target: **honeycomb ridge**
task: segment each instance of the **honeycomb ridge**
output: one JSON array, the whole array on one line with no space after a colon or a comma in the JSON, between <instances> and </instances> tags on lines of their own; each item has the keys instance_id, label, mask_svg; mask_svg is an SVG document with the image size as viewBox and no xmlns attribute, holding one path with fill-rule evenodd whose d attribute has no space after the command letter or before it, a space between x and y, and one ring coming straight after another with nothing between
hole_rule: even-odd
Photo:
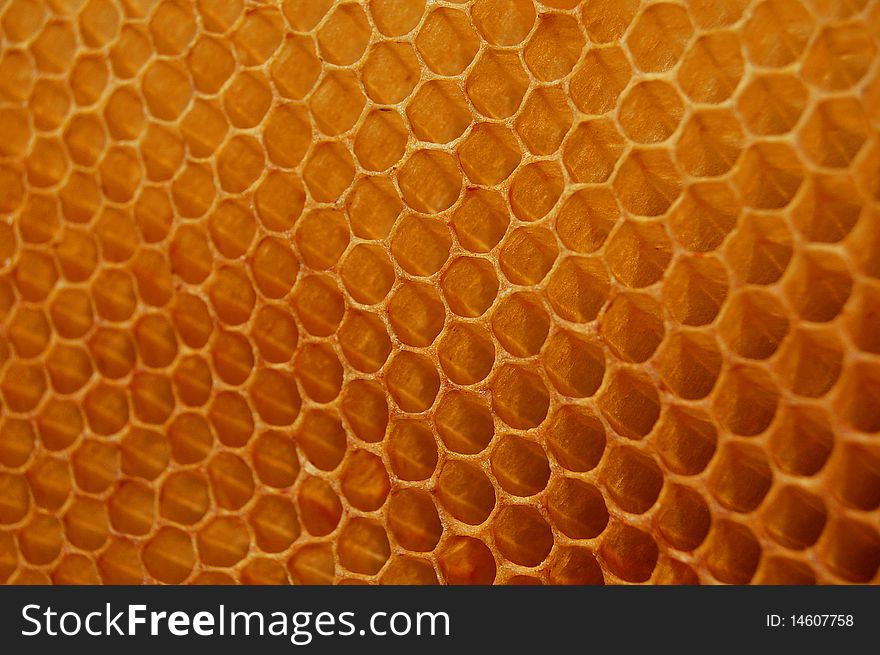
<instances>
[{"instance_id":1,"label":"honeycomb ridge","mask_svg":"<svg viewBox=\"0 0 880 655\"><path fill-rule=\"evenodd\" d=\"M880 1L824 0L362 0L4 0L0 5L0 576L5 583L488 584L878 583L880 545Z\"/></svg>"}]
</instances>

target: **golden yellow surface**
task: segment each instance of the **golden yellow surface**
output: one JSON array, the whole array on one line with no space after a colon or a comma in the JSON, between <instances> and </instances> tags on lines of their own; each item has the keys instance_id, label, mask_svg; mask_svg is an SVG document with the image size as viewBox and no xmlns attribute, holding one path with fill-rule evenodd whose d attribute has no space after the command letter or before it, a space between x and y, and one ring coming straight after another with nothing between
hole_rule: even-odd
<instances>
[{"instance_id":1,"label":"golden yellow surface","mask_svg":"<svg viewBox=\"0 0 880 655\"><path fill-rule=\"evenodd\" d=\"M431 583L877 583L880 551L880 2L873 0L475 0L462 2L413 0L0 0L0 580L13 583Z\"/></svg>"}]
</instances>

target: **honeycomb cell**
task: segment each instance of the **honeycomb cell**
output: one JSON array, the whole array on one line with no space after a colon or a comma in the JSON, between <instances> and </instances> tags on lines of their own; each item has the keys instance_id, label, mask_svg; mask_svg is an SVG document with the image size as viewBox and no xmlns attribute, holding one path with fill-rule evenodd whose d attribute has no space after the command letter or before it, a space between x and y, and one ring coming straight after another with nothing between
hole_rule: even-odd
<instances>
[{"instance_id":1,"label":"honeycomb cell","mask_svg":"<svg viewBox=\"0 0 880 655\"><path fill-rule=\"evenodd\" d=\"M398 223L391 242L391 252L398 264L408 273L414 276L429 277L441 269L448 259L451 245L451 240L448 231L440 221L413 215L405 215Z\"/></svg>"},{"instance_id":2,"label":"honeycomb cell","mask_svg":"<svg viewBox=\"0 0 880 655\"><path fill-rule=\"evenodd\" d=\"M675 132L683 116L684 106L680 96L674 86L661 80L652 80L639 83L633 86L621 102L619 118L627 136L641 143L658 143L666 140Z\"/></svg>"},{"instance_id":3,"label":"honeycomb cell","mask_svg":"<svg viewBox=\"0 0 880 655\"><path fill-rule=\"evenodd\" d=\"M346 435L343 425L335 413L325 410L312 410L305 413L295 436L298 446L313 465L322 470L331 471L337 467L345 455L346 441Z\"/></svg>"},{"instance_id":4,"label":"honeycomb cell","mask_svg":"<svg viewBox=\"0 0 880 655\"><path fill-rule=\"evenodd\" d=\"M478 112L487 118L503 119L515 114L519 108L529 85L527 75L515 53L507 50L495 49L485 49L469 72L465 82L465 91Z\"/></svg>"},{"instance_id":5,"label":"honeycomb cell","mask_svg":"<svg viewBox=\"0 0 880 655\"><path fill-rule=\"evenodd\" d=\"M549 526L536 509L523 505L508 505L501 508L492 520L492 530L498 550L504 558L516 564L532 567L539 565L547 558L553 545L553 536Z\"/></svg>"},{"instance_id":6,"label":"honeycomb cell","mask_svg":"<svg viewBox=\"0 0 880 655\"><path fill-rule=\"evenodd\" d=\"M430 494L424 491L412 489L403 489L389 497L387 510L388 532L402 548L414 552L429 552L434 550L443 533L443 527L433 500Z\"/></svg>"},{"instance_id":7,"label":"honeycomb cell","mask_svg":"<svg viewBox=\"0 0 880 655\"><path fill-rule=\"evenodd\" d=\"M571 101L585 114L605 114L613 109L621 92L626 88L632 75L632 71L627 56L622 48L614 46L590 49L570 80Z\"/></svg>"},{"instance_id":8,"label":"honeycomb cell","mask_svg":"<svg viewBox=\"0 0 880 655\"><path fill-rule=\"evenodd\" d=\"M434 421L438 432L445 445L454 452L465 454L475 454L484 450L491 440L494 433L492 417L488 407L478 396L459 391L450 391L441 398L434 416Z\"/></svg>"},{"instance_id":9,"label":"honeycomb cell","mask_svg":"<svg viewBox=\"0 0 880 655\"><path fill-rule=\"evenodd\" d=\"M304 480L298 491L298 501L303 525L310 534L317 536L325 536L335 530L341 518L343 507L338 497L328 483L319 478L310 477Z\"/></svg>"},{"instance_id":10,"label":"honeycomb cell","mask_svg":"<svg viewBox=\"0 0 880 655\"><path fill-rule=\"evenodd\" d=\"M627 37L627 45L638 68L645 72L660 72L670 69L680 60L693 33L693 26L685 8L669 3L660 3L652 6L640 13Z\"/></svg>"},{"instance_id":11,"label":"honeycomb cell","mask_svg":"<svg viewBox=\"0 0 880 655\"><path fill-rule=\"evenodd\" d=\"M346 385L343 394L341 408L343 413L356 437L368 443L380 441L384 436L388 421L388 405L384 391L378 382L366 380L353 380Z\"/></svg>"},{"instance_id":12,"label":"honeycomb cell","mask_svg":"<svg viewBox=\"0 0 880 655\"><path fill-rule=\"evenodd\" d=\"M440 75L457 75L467 67L477 53L479 46L479 41L465 13L451 8L441 7L431 12L422 24L416 37L415 43L423 60L432 71Z\"/></svg>"},{"instance_id":13,"label":"honeycomb cell","mask_svg":"<svg viewBox=\"0 0 880 655\"><path fill-rule=\"evenodd\" d=\"M665 492L658 517L659 529L663 538L676 549L684 551L693 551L701 545L709 532L711 521L711 513L707 503L698 492L686 486L680 485L670 486Z\"/></svg>"},{"instance_id":14,"label":"honeycomb cell","mask_svg":"<svg viewBox=\"0 0 880 655\"><path fill-rule=\"evenodd\" d=\"M326 75L318 86L312 93L309 100L309 106L312 116L320 130L328 136L334 136L345 132L352 127L360 116L366 100L360 90L356 76L349 71L332 71Z\"/></svg>"},{"instance_id":15,"label":"honeycomb cell","mask_svg":"<svg viewBox=\"0 0 880 655\"><path fill-rule=\"evenodd\" d=\"M355 301L368 305L374 305L382 302L388 294L396 279L392 264L384 249L377 245L359 243L348 252L340 267L340 276L348 292Z\"/></svg>"},{"instance_id":16,"label":"honeycomb cell","mask_svg":"<svg viewBox=\"0 0 880 655\"><path fill-rule=\"evenodd\" d=\"M208 418L214 431L221 442L225 445L236 447L245 445L250 437L254 429L254 422L251 409L241 395L233 391L225 391L216 395L208 411ZM256 397L258 392L255 388L252 393ZM284 397L280 402L284 403Z\"/></svg>"},{"instance_id":17,"label":"honeycomb cell","mask_svg":"<svg viewBox=\"0 0 880 655\"><path fill-rule=\"evenodd\" d=\"M286 34L279 52L270 64L268 72L276 89L283 97L291 99L303 99L313 87L321 72L320 62L317 57L316 48L313 40L306 35Z\"/></svg>"},{"instance_id":18,"label":"honeycomb cell","mask_svg":"<svg viewBox=\"0 0 880 655\"><path fill-rule=\"evenodd\" d=\"M527 429L539 426L546 418L550 402L549 392L540 376L525 367L512 364L506 364L498 369L491 381L492 401L492 408L506 424L515 429Z\"/></svg>"},{"instance_id":19,"label":"honeycomb cell","mask_svg":"<svg viewBox=\"0 0 880 655\"><path fill-rule=\"evenodd\" d=\"M446 542L438 554L439 565L445 582L452 585L488 585L494 582L497 571L497 566L491 550L480 540L472 537L460 536L451 539Z\"/></svg>"},{"instance_id":20,"label":"honeycomb cell","mask_svg":"<svg viewBox=\"0 0 880 655\"><path fill-rule=\"evenodd\" d=\"M378 573L390 556L390 547L384 528L373 520L364 518L354 518L347 523L340 533L337 547L339 559L343 567L352 572L373 575Z\"/></svg>"},{"instance_id":21,"label":"honeycomb cell","mask_svg":"<svg viewBox=\"0 0 880 655\"><path fill-rule=\"evenodd\" d=\"M575 478L562 478L553 483L548 491L548 507L553 524L567 536L573 539L592 539L601 534L608 523L609 517L604 499L600 491L594 487Z\"/></svg>"},{"instance_id":22,"label":"honeycomb cell","mask_svg":"<svg viewBox=\"0 0 880 655\"><path fill-rule=\"evenodd\" d=\"M569 73L580 58L585 42L584 36L575 18L565 14L548 13L540 15L537 26L525 46L523 52L525 62L533 74L542 82L554 81L564 77Z\"/></svg>"},{"instance_id":23,"label":"honeycomb cell","mask_svg":"<svg viewBox=\"0 0 880 655\"><path fill-rule=\"evenodd\" d=\"M495 506L496 496L492 483L484 473L474 465L458 460L448 460L440 473L437 484L436 496L445 510L455 518L469 525L479 525L488 518Z\"/></svg>"}]
</instances>

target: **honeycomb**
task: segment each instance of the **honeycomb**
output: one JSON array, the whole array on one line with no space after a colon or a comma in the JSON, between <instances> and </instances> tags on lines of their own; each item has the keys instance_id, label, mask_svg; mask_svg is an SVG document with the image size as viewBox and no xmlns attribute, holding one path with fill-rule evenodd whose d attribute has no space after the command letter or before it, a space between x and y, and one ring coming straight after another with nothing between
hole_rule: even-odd
<instances>
[{"instance_id":1,"label":"honeycomb","mask_svg":"<svg viewBox=\"0 0 880 655\"><path fill-rule=\"evenodd\" d=\"M880 543L880 0L361 0L0 0L0 580L11 583L577 584L656 583L879 583Z\"/></svg>"}]
</instances>

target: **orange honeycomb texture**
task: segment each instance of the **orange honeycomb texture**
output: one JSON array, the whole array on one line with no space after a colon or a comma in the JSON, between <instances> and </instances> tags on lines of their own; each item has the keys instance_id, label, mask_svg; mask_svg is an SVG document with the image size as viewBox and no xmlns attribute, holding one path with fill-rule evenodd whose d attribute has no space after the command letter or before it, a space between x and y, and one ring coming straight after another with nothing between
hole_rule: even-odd
<instances>
[{"instance_id":1,"label":"orange honeycomb texture","mask_svg":"<svg viewBox=\"0 0 880 655\"><path fill-rule=\"evenodd\" d=\"M878 583L880 538L880 0L447 0L1 0L0 25L0 580L12 583L569 583Z\"/></svg>"}]
</instances>

